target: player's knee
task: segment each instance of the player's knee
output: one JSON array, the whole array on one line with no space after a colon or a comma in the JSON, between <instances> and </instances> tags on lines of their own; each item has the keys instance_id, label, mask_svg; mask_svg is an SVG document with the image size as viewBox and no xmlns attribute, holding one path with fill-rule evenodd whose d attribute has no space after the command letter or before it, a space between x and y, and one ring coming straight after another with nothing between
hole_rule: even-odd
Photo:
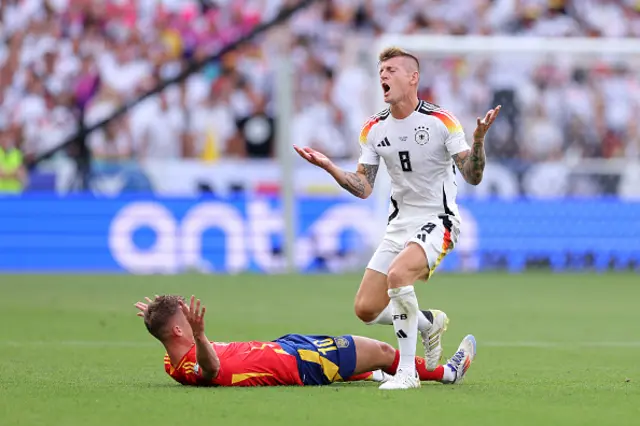
<instances>
[{"instance_id":1,"label":"player's knee","mask_svg":"<svg viewBox=\"0 0 640 426\"><path fill-rule=\"evenodd\" d=\"M388 288L396 288L401 287L407 284L407 276L406 271L401 270L399 267L393 266L388 270L387 280Z\"/></svg>"},{"instance_id":2,"label":"player's knee","mask_svg":"<svg viewBox=\"0 0 640 426\"><path fill-rule=\"evenodd\" d=\"M379 342L379 349L381 354L381 358L385 360L385 363L389 364L393 363L394 360L396 355L396 350L394 347L387 343L383 342Z\"/></svg>"},{"instance_id":3,"label":"player's knee","mask_svg":"<svg viewBox=\"0 0 640 426\"><path fill-rule=\"evenodd\" d=\"M355 312L357 317L362 321L366 323L370 323L376 319L380 313L380 312L368 304L361 300L356 300L354 307Z\"/></svg>"},{"instance_id":4,"label":"player's knee","mask_svg":"<svg viewBox=\"0 0 640 426\"><path fill-rule=\"evenodd\" d=\"M388 356L391 355L391 356L395 356L396 350L394 347L389 344L385 342L379 342L379 347L382 353Z\"/></svg>"}]
</instances>

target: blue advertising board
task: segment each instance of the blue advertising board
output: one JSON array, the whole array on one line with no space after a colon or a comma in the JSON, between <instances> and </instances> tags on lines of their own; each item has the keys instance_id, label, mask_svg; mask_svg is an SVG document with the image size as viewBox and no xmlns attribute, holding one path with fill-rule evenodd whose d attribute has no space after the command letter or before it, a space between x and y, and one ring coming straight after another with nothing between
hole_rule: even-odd
<instances>
[{"instance_id":1,"label":"blue advertising board","mask_svg":"<svg viewBox=\"0 0 640 426\"><path fill-rule=\"evenodd\" d=\"M87 272L178 273L193 269L210 272L233 273L248 271L268 273L281 271L283 266L282 243L283 222L280 201L272 198L255 197L186 199L121 196L114 198L98 198L90 195L47 196L0 197L0 272ZM504 268L517 271L529 264L543 263L557 270L593 268L597 269L635 267L640 263L640 204L610 199L577 201L500 201L461 200L464 223L458 248L440 265L443 270L481 270L491 268ZM337 271L354 261L361 266L380 239L380 223L374 220L372 204L343 198L302 198L298 200L296 257L301 272Z\"/></svg>"}]
</instances>

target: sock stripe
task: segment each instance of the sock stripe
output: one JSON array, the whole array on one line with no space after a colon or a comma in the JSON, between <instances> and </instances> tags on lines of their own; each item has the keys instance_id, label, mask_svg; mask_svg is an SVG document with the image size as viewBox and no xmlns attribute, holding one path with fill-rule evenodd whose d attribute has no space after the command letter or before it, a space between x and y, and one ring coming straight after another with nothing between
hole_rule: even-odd
<instances>
[{"instance_id":1,"label":"sock stripe","mask_svg":"<svg viewBox=\"0 0 640 426\"><path fill-rule=\"evenodd\" d=\"M423 310L421 311L425 318L431 323L433 323L434 319L433 317L433 313L429 310Z\"/></svg>"}]
</instances>

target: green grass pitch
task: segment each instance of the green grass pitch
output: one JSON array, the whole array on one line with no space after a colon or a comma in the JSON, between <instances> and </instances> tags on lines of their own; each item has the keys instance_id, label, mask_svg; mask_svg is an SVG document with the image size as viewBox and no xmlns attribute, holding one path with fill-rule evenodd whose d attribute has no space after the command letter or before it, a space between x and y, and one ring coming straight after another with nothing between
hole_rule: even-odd
<instances>
[{"instance_id":1,"label":"green grass pitch","mask_svg":"<svg viewBox=\"0 0 640 426\"><path fill-rule=\"evenodd\" d=\"M381 425L400 424L477 425L640 425L640 276L629 274L594 275L528 274L435 275L431 283L417 286L421 307L443 308L452 320L445 336L445 355L450 356L465 333L474 333L478 341L478 356L461 386L426 385L415 391L383 393L373 384L344 384L314 388L193 389L175 384L163 371L163 349L145 331L132 303L148 295L167 292L201 296L208 308L208 337L217 340L273 339L289 332L325 334L362 334L395 344L391 327L361 325L353 313L352 303L360 276L212 276L194 275L147 277L121 276L0 276L0 425L153 425L198 424L231 426L260 425Z\"/></svg>"}]
</instances>

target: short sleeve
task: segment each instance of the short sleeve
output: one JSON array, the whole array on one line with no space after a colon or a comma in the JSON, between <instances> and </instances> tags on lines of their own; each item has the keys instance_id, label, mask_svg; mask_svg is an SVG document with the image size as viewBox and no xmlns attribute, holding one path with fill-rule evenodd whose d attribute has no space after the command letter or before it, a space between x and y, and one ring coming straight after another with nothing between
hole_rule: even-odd
<instances>
[{"instance_id":1,"label":"short sleeve","mask_svg":"<svg viewBox=\"0 0 640 426\"><path fill-rule=\"evenodd\" d=\"M197 362L191 363L185 363L183 367L181 372L185 382L190 385L197 386L205 386L218 385L215 381L217 379L208 379L203 377L201 368ZM219 373L217 377L220 377L220 373Z\"/></svg>"},{"instance_id":2,"label":"short sleeve","mask_svg":"<svg viewBox=\"0 0 640 426\"><path fill-rule=\"evenodd\" d=\"M444 132L443 138L446 150L452 156L464 151L469 150L470 148L466 141L464 131L462 126L455 116L446 110L441 109L432 111L429 114L439 119L444 128L443 132Z\"/></svg>"},{"instance_id":3,"label":"short sleeve","mask_svg":"<svg viewBox=\"0 0 640 426\"><path fill-rule=\"evenodd\" d=\"M207 386L216 385L213 381L203 377L202 370L197 361L196 357L195 346L182 358L177 368L173 368L168 355L165 355L164 363L165 365L165 371L176 381L184 385L193 386Z\"/></svg>"},{"instance_id":4,"label":"short sleeve","mask_svg":"<svg viewBox=\"0 0 640 426\"><path fill-rule=\"evenodd\" d=\"M450 133L448 137L445 142L445 145L447 150L451 156L455 155L461 152L469 150L470 148L465 138L464 131L454 133Z\"/></svg>"},{"instance_id":5,"label":"short sleeve","mask_svg":"<svg viewBox=\"0 0 640 426\"><path fill-rule=\"evenodd\" d=\"M373 127L380 121L379 117L374 116L367 121L362 128L359 139L360 149L359 164L365 164L378 165L380 161L380 157L375 148L373 137Z\"/></svg>"},{"instance_id":6,"label":"short sleeve","mask_svg":"<svg viewBox=\"0 0 640 426\"><path fill-rule=\"evenodd\" d=\"M470 148L467 142L463 128L459 121L450 113L445 113L448 119L449 120L443 120L443 122L447 128L447 135L445 139L445 146L449 154L453 156L461 152L469 150Z\"/></svg>"}]
</instances>

